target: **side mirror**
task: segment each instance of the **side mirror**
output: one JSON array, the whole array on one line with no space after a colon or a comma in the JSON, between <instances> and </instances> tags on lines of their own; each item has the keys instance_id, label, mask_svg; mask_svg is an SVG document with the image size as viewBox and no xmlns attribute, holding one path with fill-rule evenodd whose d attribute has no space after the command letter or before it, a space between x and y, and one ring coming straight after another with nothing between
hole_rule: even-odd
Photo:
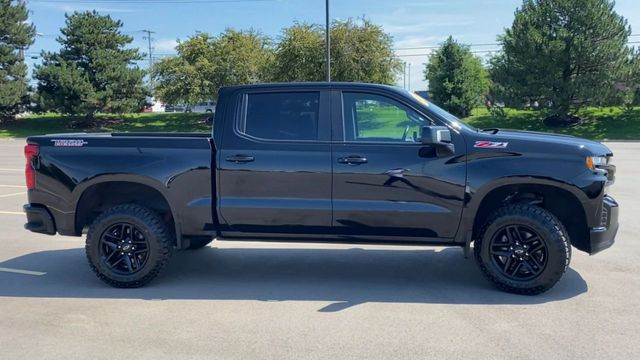
<instances>
[{"instance_id":1,"label":"side mirror","mask_svg":"<svg viewBox=\"0 0 640 360\"><path fill-rule=\"evenodd\" d=\"M438 150L443 150L448 153L454 153L455 149L453 144L450 130L444 126L424 126L422 129L421 139L423 143L421 144L434 146Z\"/></svg>"}]
</instances>

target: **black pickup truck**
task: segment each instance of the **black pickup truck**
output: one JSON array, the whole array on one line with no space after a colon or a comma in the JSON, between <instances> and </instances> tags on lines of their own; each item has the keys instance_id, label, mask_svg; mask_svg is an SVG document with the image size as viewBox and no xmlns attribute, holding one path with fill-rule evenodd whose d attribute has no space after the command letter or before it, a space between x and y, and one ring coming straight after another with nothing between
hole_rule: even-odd
<instances>
[{"instance_id":1,"label":"black pickup truck","mask_svg":"<svg viewBox=\"0 0 640 360\"><path fill-rule=\"evenodd\" d=\"M606 192L614 180L615 167L611 162L612 152L603 144L568 136L496 129L477 130L433 104L402 89L381 85L346 83L302 83L238 86L221 88L212 134L164 133L61 134L29 137L25 149L29 204L24 207L29 222L24 227L37 233L79 236L86 232L86 253L90 266L100 279L115 287L138 287L146 284L159 274L174 250L202 248L214 239L245 239L260 240L458 246L468 255L472 250L484 276L503 291L536 295L554 286L570 264L571 245L592 255L611 246L618 229L618 205Z\"/></svg>"}]
</instances>

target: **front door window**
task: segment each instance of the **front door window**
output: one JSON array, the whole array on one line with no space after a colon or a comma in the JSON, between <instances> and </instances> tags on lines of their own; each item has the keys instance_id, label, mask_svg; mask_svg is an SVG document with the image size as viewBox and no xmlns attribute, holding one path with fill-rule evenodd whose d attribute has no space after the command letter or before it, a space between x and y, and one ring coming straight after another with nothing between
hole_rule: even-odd
<instances>
[{"instance_id":1,"label":"front door window","mask_svg":"<svg viewBox=\"0 0 640 360\"><path fill-rule=\"evenodd\" d=\"M354 93L344 92L343 97L345 124L345 136L347 141L382 142L404 142L415 143L420 141L420 129L428 124L428 120L406 106L392 99L378 95L362 93Z\"/></svg>"}]
</instances>

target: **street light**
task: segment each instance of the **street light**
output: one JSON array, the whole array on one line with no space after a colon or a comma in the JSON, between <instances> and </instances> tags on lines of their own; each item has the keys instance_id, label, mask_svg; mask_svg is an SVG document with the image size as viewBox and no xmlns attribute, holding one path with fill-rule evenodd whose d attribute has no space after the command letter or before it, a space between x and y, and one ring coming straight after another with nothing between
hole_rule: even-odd
<instances>
[{"instance_id":1,"label":"street light","mask_svg":"<svg viewBox=\"0 0 640 360\"><path fill-rule=\"evenodd\" d=\"M330 17L329 4L330 0L325 0L326 6L325 5L326 14L326 20L325 18L326 23L325 38L326 36L325 43L325 47L326 77L326 81L329 82L331 81L331 75L330 52Z\"/></svg>"}]
</instances>

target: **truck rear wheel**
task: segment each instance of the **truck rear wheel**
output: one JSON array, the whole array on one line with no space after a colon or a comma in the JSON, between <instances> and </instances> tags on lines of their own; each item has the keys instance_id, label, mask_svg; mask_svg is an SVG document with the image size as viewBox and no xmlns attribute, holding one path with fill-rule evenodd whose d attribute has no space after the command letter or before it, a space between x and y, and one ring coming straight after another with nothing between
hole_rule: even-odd
<instances>
[{"instance_id":1,"label":"truck rear wheel","mask_svg":"<svg viewBox=\"0 0 640 360\"><path fill-rule=\"evenodd\" d=\"M550 212L540 207L526 204L515 204L503 207L493 212L487 219L480 231L474 245L474 254L477 262L484 276L501 290L513 293L531 295L543 293L555 285L563 275L570 263L571 249L568 235L561 222Z\"/></svg>"},{"instance_id":2,"label":"truck rear wheel","mask_svg":"<svg viewBox=\"0 0 640 360\"><path fill-rule=\"evenodd\" d=\"M116 206L104 212L95 219L88 232L85 249L90 266L99 279L112 286L124 288L141 287L148 283L157 276L167 263L172 251L172 238L171 233L161 217L153 211L144 207L132 204Z\"/></svg>"}]
</instances>

